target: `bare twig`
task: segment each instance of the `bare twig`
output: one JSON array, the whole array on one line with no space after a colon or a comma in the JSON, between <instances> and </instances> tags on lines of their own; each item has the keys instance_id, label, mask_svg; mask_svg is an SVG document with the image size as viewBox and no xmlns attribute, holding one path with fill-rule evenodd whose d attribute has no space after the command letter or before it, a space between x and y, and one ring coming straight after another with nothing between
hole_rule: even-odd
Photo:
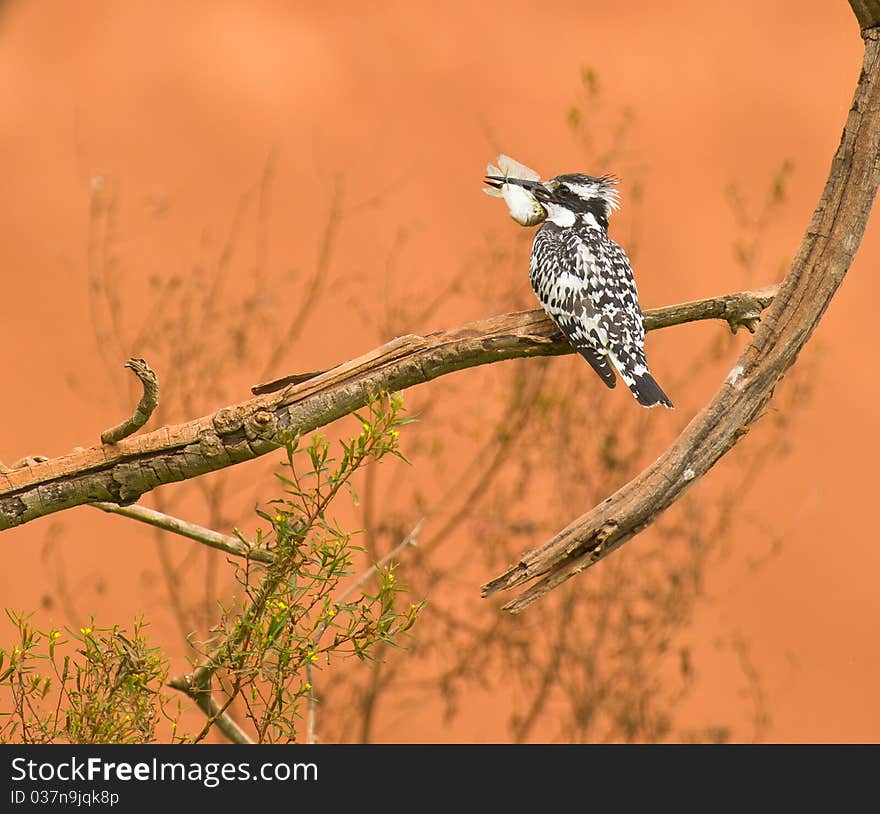
<instances>
[{"instance_id":1,"label":"bare twig","mask_svg":"<svg viewBox=\"0 0 880 814\"><path fill-rule=\"evenodd\" d=\"M195 684L191 675L172 678L168 683L169 686L182 692L192 699L208 718L213 720L215 725L231 742L241 744L253 744L254 742L250 737L231 717L214 698L209 689L201 688Z\"/></svg>"},{"instance_id":2,"label":"bare twig","mask_svg":"<svg viewBox=\"0 0 880 814\"><path fill-rule=\"evenodd\" d=\"M239 539L140 505L121 506L113 503L103 502L96 502L91 505L106 512L121 515L182 536L194 540L212 548L223 551L234 556L250 559L268 564L274 561L274 555L268 550L248 546Z\"/></svg>"},{"instance_id":3,"label":"bare twig","mask_svg":"<svg viewBox=\"0 0 880 814\"><path fill-rule=\"evenodd\" d=\"M159 485L185 480L266 454L280 447L284 433L307 433L362 407L372 393L398 391L461 369L510 359L568 354L574 352L544 312L534 310L501 315L423 336L407 335L293 387L221 409L215 413L183 424L163 427L153 432L122 440L118 444L76 451L24 469L0 473L0 531L69 507L97 501L128 505ZM732 324L748 322L773 300L774 291L744 292L646 311L645 326L650 330L696 320L720 319Z\"/></svg>"},{"instance_id":4,"label":"bare twig","mask_svg":"<svg viewBox=\"0 0 880 814\"><path fill-rule=\"evenodd\" d=\"M316 727L317 707L317 697L314 686L312 665L310 663L306 665L306 677L309 686L307 700L307 744L313 744L317 743Z\"/></svg>"},{"instance_id":5,"label":"bare twig","mask_svg":"<svg viewBox=\"0 0 880 814\"><path fill-rule=\"evenodd\" d=\"M114 444L123 438L131 435L146 423L158 405L159 393L158 378L143 358L131 358L125 363L124 367L131 369L140 380L143 387L143 394L132 416L113 428L104 431L101 435L101 441L105 444Z\"/></svg>"},{"instance_id":6,"label":"bare twig","mask_svg":"<svg viewBox=\"0 0 880 814\"><path fill-rule=\"evenodd\" d=\"M670 448L638 476L543 545L525 553L517 563L483 587L483 596L521 586L537 577L538 581L503 608L517 613L566 580L604 558L649 525L736 444L762 414L776 386L805 345L843 279L859 247L880 179L880 28L865 30L865 57L851 110L824 190L792 266L761 326L710 403L693 419ZM880 20L880 2L871 3Z\"/></svg>"}]
</instances>

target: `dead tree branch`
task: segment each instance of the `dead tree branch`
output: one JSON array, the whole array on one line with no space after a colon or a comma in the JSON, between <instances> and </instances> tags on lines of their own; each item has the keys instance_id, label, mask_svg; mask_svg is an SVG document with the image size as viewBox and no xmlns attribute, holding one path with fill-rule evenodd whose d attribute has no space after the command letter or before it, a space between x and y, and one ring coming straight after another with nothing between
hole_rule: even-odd
<instances>
[{"instance_id":1,"label":"dead tree branch","mask_svg":"<svg viewBox=\"0 0 880 814\"><path fill-rule=\"evenodd\" d=\"M101 441L105 444L113 444L137 431L145 424L158 406L159 392L158 378L143 358L130 358L123 366L132 370L142 383L143 389L143 394L132 416L113 428L104 431L101 435Z\"/></svg>"},{"instance_id":2,"label":"dead tree branch","mask_svg":"<svg viewBox=\"0 0 880 814\"><path fill-rule=\"evenodd\" d=\"M852 9L856 17L863 32L867 29L875 28L880 26L880 3L876 0L849 0Z\"/></svg>"},{"instance_id":3,"label":"dead tree branch","mask_svg":"<svg viewBox=\"0 0 880 814\"><path fill-rule=\"evenodd\" d=\"M121 440L118 444L82 449L19 469L0 471L0 531L73 506L99 502L128 505L159 485L181 481L252 459L279 448L284 434L307 433L364 406L370 394L402 390L458 370L509 359L573 353L572 349L542 311L534 310L501 315L423 336L408 335L396 339L371 352L296 385L231 406L204 417ZM721 319L732 325L749 324L773 301L775 290L744 292L650 310L644 315L647 330L707 319Z\"/></svg>"},{"instance_id":4,"label":"dead tree branch","mask_svg":"<svg viewBox=\"0 0 880 814\"><path fill-rule=\"evenodd\" d=\"M674 444L642 473L545 544L525 553L519 562L483 587L483 596L518 587L538 577L539 581L503 607L517 613L558 585L602 559L645 528L715 464L756 423L777 384L795 360L816 327L854 259L864 231L880 178L880 27L862 31L865 42L864 61L850 112L822 195L790 269L761 325L710 403L688 424ZM880 18L880 2L858 3L864 15L870 5L875 26Z\"/></svg>"}]
</instances>

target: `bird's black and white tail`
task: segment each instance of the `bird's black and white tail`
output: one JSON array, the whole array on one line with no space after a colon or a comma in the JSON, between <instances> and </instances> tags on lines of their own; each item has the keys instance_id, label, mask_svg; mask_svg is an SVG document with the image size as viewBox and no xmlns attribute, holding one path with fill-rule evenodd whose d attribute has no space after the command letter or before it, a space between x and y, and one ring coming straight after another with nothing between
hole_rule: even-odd
<instances>
[{"instance_id":1,"label":"bird's black and white tail","mask_svg":"<svg viewBox=\"0 0 880 814\"><path fill-rule=\"evenodd\" d=\"M632 383L627 382L630 389L640 404L646 407L650 407L660 404L668 408L672 409L674 406L655 380L650 373L646 372L633 378Z\"/></svg>"}]
</instances>

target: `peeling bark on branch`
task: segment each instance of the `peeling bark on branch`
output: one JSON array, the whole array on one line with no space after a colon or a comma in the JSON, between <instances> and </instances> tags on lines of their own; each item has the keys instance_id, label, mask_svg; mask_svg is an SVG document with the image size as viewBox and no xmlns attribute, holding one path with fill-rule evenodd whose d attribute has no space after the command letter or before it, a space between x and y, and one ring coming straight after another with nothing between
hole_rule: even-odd
<instances>
[{"instance_id":1,"label":"peeling bark on branch","mask_svg":"<svg viewBox=\"0 0 880 814\"><path fill-rule=\"evenodd\" d=\"M539 581L503 608L517 613L566 580L610 554L652 522L720 459L752 426L771 397L775 386L792 364L817 325L856 255L880 180L880 29L864 30L865 56L853 104L824 190L790 270L756 334L710 403L692 420L672 446L641 474L543 545L525 553L519 562L483 587L483 596L520 586L539 577ZM880 2L854 3L854 10L874 13L874 20L880 20Z\"/></svg>"},{"instance_id":2,"label":"peeling bark on branch","mask_svg":"<svg viewBox=\"0 0 880 814\"><path fill-rule=\"evenodd\" d=\"M424 336L405 336L299 384L228 407L204 417L121 440L112 446L93 447L10 471L0 470L0 531L70 507L98 501L128 506L156 486L188 479L266 454L280 446L282 432L307 433L364 406L370 393L402 390L454 371L509 359L567 354L574 352L541 310L535 310L502 315ZM745 292L646 311L645 324L648 330L704 319L722 319L733 327L744 324L751 328L759 313L773 301L775 289Z\"/></svg>"}]
</instances>

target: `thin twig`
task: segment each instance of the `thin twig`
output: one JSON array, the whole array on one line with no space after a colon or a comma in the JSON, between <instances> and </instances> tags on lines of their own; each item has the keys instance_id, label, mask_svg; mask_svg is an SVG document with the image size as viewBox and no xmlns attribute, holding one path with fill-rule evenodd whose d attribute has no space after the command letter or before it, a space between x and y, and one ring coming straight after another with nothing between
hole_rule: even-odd
<instances>
[{"instance_id":1,"label":"thin twig","mask_svg":"<svg viewBox=\"0 0 880 814\"><path fill-rule=\"evenodd\" d=\"M144 359L136 358L130 358L123 366L132 370L142 383L143 389L143 394L132 416L113 428L104 431L101 435L101 441L105 444L115 444L123 438L131 435L146 423L158 405L159 395L158 378Z\"/></svg>"},{"instance_id":2,"label":"thin twig","mask_svg":"<svg viewBox=\"0 0 880 814\"><path fill-rule=\"evenodd\" d=\"M192 699L208 718L213 720L214 724L231 742L241 744L253 744L254 742L250 737L231 717L219 704L208 689L194 685L191 674L173 678L167 682L169 686L182 692Z\"/></svg>"},{"instance_id":3,"label":"thin twig","mask_svg":"<svg viewBox=\"0 0 880 814\"><path fill-rule=\"evenodd\" d=\"M106 502L95 502L90 505L109 513L121 515L179 535L194 540L212 548L223 551L234 556L246 558L269 564L274 561L274 554L267 550L255 547L249 547L239 539L140 505L121 506L117 504Z\"/></svg>"},{"instance_id":4,"label":"thin twig","mask_svg":"<svg viewBox=\"0 0 880 814\"><path fill-rule=\"evenodd\" d=\"M317 737L315 728L317 708L317 698L314 686L312 665L309 662L306 666L306 676L309 687L307 699L307 744L313 744L317 743Z\"/></svg>"}]
</instances>

